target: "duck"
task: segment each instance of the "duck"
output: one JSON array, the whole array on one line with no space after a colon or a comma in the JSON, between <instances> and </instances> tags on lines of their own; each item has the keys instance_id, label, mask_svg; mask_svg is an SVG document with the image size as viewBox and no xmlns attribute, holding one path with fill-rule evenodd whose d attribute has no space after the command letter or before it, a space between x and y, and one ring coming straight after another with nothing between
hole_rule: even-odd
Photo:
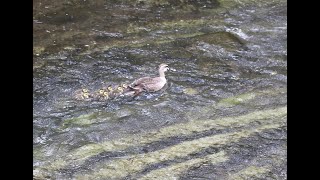
<instances>
[{"instance_id":1,"label":"duck","mask_svg":"<svg viewBox=\"0 0 320 180\"><path fill-rule=\"evenodd\" d=\"M165 72L169 70L169 66L167 64L163 63L159 65L159 70L158 68L159 76L157 77L143 77L136 80L129 85L128 85L126 94L130 93L130 91L133 92L133 96L137 96L138 95L142 92L154 92L158 91L164 87L167 82L167 80L165 76Z\"/></svg>"}]
</instances>

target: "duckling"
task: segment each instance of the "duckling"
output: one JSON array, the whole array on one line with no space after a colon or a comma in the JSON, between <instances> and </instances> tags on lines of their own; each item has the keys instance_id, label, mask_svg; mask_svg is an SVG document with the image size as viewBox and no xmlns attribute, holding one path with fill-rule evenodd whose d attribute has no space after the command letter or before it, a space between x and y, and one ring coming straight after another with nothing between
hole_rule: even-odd
<instances>
[{"instance_id":1,"label":"duckling","mask_svg":"<svg viewBox=\"0 0 320 180\"><path fill-rule=\"evenodd\" d=\"M121 90L122 94L125 92L127 92L129 89L127 84L124 83L122 84L119 86L118 87L120 92ZM121 88L120 89L120 87L121 87Z\"/></svg>"},{"instance_id":2,"label":"duckling","mask_svg":"<svg viewBox=\"0 0 320 180\"><path fill-rule=\"evenodd\" d=\"M83 94L84 93L88 93L89 92L88 89L82 89Z\"/></svg>"},{"instance_id":3,"label":"duckling","mask_svg":"<svg viewBox=\"0 0 320 180\"><path fill-rule=\"evenodd\" d=\"M167 81L165 77L165 72L169 70L169 68L167 64L160 64L159 67L158 72L159 70L159 76L157 77L143 77L136 80L128 86L130 89L130 91L134 91L134 94L132 95L136 96L140 94L140 93L144 91L149 92L153 92L158 91L163 88Z\"/></svg>"},{"instance_id":4,"label":"duckling","mask_svg":"<svg viewBox=\"0 0 320 180\"><path fill-rule=\"evenodd\" d=\"M109 92L113 91L113 87L110 85L108 86L103 86L101 89L107 92Z\"/></svg>"},{"instance_id":5,"label":"duckling","mask_svg":"<svg viewBox=\"0 0 320 180\"><path fill-rule=\"evenodd\" d=\"M110 97L108 97L108 92L107 91L103 89L99 89L94 95L94 98L97 100L101 101L106 99Z\"/></svg>"},{"instance_id":6,"label":"duckling","mask_svg":"<svg viewBox=\"0 0 320 180\"><path fill-rule=\"evenodd\" d=\"M104 89L101 89L97 92L102 95L105 91Z\"/></svg>"},{"instance_id":7,"label":"duckling","mask_svg":"<svg viewBox=\"0 0 320 180\"><path fill-rule=\"evenodd\" d=\"M90 94L88 89L83 89L75 91L75 99L80 100L87 100L91 98L91 94Z\"/></svg>"},{"instance_id":8,"label":"duckling","mask_svg":"<svg viewBox=\"0 0 320 180\"><path fill-rule=\"evenodd\" d=\"M125 96L133 96L135 92L136 91L132 91L132 90L127 84L123 84L120 86L124 88L123 89L122 95Z\"/></svg>"},{"instance_id":9,"label":"duckling","mask_svg":"<svg viewBox=\"0 0 320 180\"><path fill-rule=\"evenodd\" d=\"M90 98L90 94L88 93L83 93L83 95L82 95L84 99L89 99Z\"/></svg>"},{"instance_id":10,"label":"duckling","mask_svg":"<svg viewBox=\"0 0 320 180\"><path fill-rule=\"evenodd\" d=\"M102 92L104 93L100 96L99 96L98 100L100 101L104 101L108 99L109 99L109 93L105 91L106 92Z\"/></svg>"},{"instance_id":11,"label":"duckling","mask_svg":"<svg viewBox=\"0 0 320 180\"><path fill-rule=\"evenodd\" d=\"M110 94L114 97L118 97L119 96L123 93L124 89L122 86L119 86L113 90Z\"/></svg>"},{"instance_id":12,"label":"duckling","mask_svg":"<svg viewBox=\"0 0 320 180\"><path fill-rule=\"evenodd\" d=\"M112 86L108 86L107 88L108 92L112 92L114 89L113 90Z\"/></svg>"},{"instance_id":13,"label":"duckling","mask_svg":"<svg viewBox=\"0 0 320 180\"><path fill-rule=\"evenodd\" d=\"M109 99L109 93L108 92L104 92L103 95L103 99L105 100Z\"/></svg>"},{"instance_id":14,"label":"duckling","mask_svg":"<svg viewBox=\"0 0 320 180\"><path fill-rule=\"evenodd\" d=\"M128 85L127 84L123 84L120 86L124 88L124 89L128 88Z\"/></svg>"}]
</instances>

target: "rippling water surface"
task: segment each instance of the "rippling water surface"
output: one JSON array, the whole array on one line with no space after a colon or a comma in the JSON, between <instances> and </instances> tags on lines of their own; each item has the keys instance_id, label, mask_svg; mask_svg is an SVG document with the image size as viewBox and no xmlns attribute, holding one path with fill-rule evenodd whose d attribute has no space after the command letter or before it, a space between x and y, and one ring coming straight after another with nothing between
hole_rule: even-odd
<instances>
[{"instance_id":1,"label":"rippling water surface","mask_svg":"<svg viewBox=\"0 0 320 180\"><path fill-rule=\"evenodd\" d=\"M101 1L59 1L51 2L40 0L33 0L34 49L33 68L33 147L34 179L230 179L286 179L286 152L287 56L287 2L283 0L269 1L251 0L237 1L228 0L214 1L139 1L133 0L119 1L115 0ZM130 83L137 78L145 76L156 76L158 66L162 62L177 70L166 72L168 83L164 89L159 92L151 94L143 94L135 99L124 97L102 101L86 100L76 100L74 94L78 89L87 88L91 93L108 84Z\"/></svg>"}]
</instances>

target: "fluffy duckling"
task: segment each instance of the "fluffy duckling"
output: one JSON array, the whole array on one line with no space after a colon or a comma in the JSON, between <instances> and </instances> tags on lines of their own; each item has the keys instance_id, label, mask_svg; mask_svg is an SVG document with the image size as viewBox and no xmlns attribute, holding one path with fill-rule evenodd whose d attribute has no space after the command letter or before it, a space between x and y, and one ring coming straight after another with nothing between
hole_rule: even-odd
<instances>
[{"instance_id":1,"label":"fluffy duckling","mask_svg":"<svg viewBox=\"0 0 320 180\"><path fill-rule=\"evenodd\" d=\"M94 93L94 98L97 99L101 96L103 95L104 91L104 89L100 89Z\"/></svg>"},{"instance_id":2,"label":"fluffy duckling","mask_svg":"<svg viewBox=\"0 0 320 180\"><path fill-rule=\"evenodd\" d=\"M108 86L106 86L101 89L105 91L108 92L112 92L114 88L110 85Z\"/></svg>"},{"instance_id":3,"label":"fluffy duckling","mask_svg":"<svg viewBox=\"0 0 320 180\"><path fill-rule=\"evenodd\" d=\"M109 92L109 93L115 90L114 89L112 86L108 86L107 88L107 92Z\"/></svg>"},{"instance_id":4,"label":"fluffy duckling","mask_svg":"<svg viewBox=\"0 0 320 180\"><path fill-rule=\"evenodd\" d=\"M102 99L102 100L106 100L109 99L109 93L105 91L103 94Z\"/></svg>"},{"instance_id":5,"label":"fluffy duckling","mask_svg":"<svg viewBox=\"0 0 320 180\"><path fill-rule=\"evenodd\" d=\"M117 97L121 95L122 93L123 95L124 89L122 85L117 87L111 92L112 96Z\"/></svg>"},{"instance_id":6,"label":"fluffy duckling","mask_svg":"<svg viewBox=\"0 0 320 180\"><path fill-rule=\"evenodd\" d=\"M128 86L127 84L122 84L121 87L125 89L129 87Z\"/></svg>"},{"instance_id":7,"label":"fluffy duckling","mask_svg":"<svg viewBox=\"0 0 320 180\"><path fill-rule=\"evenodd\" d=\"M88 89L80 89L82 90L77 90L75 93L75 99L80 100L87 100L91 98L92 97L91 94L90 94Z\"/></svg>"},{"instance_id":8,"label":"fluffy duckling","mask_svg":"<svg viewBox=\"0 0 320 180\"><path fill-rule=\"evenodd\" d=\"M94 98L100 101L106 100L109 99L109 94L106 90L102 89L100 89L100 90L96 92L94 97L96 97Z\"/></svg>"}]
</instances>

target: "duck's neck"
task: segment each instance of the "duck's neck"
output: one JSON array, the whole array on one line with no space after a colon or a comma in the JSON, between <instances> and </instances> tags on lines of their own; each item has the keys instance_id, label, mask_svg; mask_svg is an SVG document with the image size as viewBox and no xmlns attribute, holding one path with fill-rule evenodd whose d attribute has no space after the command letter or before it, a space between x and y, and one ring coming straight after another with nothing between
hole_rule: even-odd
<instances>
[{"instance_id":1,"label":"duck's neck","mask_svg":"<svg viewBox=\"0 0 320 180\"><path fill-rule=\"evenodd\" d=\"M165 78L165 74L163 70L159 70L159 74L161 78L162 77Z\"/></svg>"}]
</instances>

